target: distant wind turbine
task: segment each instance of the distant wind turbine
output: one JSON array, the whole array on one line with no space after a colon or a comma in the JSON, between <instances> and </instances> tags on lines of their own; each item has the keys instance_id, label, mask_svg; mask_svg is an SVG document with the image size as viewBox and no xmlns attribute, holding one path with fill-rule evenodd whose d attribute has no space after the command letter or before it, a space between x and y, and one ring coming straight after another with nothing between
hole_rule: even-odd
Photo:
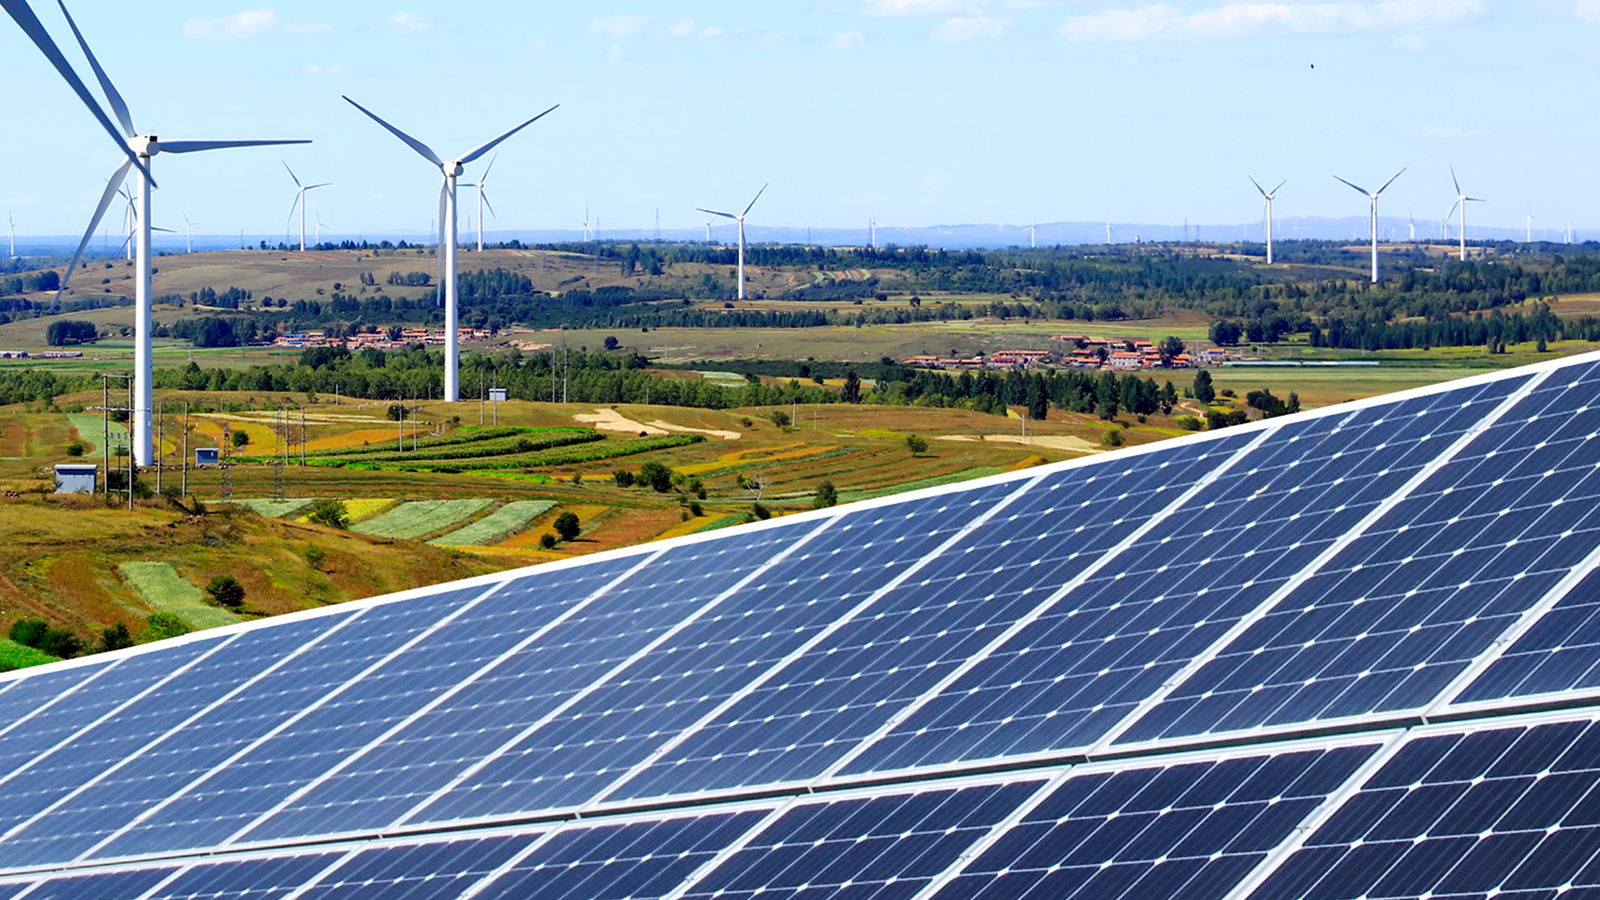
<instances>
[{"instance_id":1,"label":"distant wind turbine","mask_svg":"<svg viewBox=\"0 0 1600 900\"><path fill-rule=\"evenodd\" d=\"M745 218L769 185L764 185L742 213L736 215L729 213L701 208L696 208L700 212L734 220L738 226L738 299L742 300L746 298L745 261Z\"/></svg>"},{"instance_id":2,"label":"distant wind turbine","mask_svg":"<svg viewBox=\"0 0 1600 900\"><path fill-rule=\"evenodd\" d=\"M1530 243L1532 242L1532 238L1531 227L1533 222L1537 220L1537 217L1533 216L1530 211L1526 217L1526 223L1525 242Z\"/></svg>"},{"instance_id":3,"label":"distant wind turbine","mask_svg":"<svg viewBox=\"0 0 1600 900\"><path fill-rule=\"evenodd\" d=\"M303 253L307 249L306 238L306 209L305 196L308 191L331 185L333 183L324 183L307 185L302 183L284 161L284 167L297 187L297 192L288 217L292 222L297 206L300 213L300 249Z\"/></svg>"},{"instance_id":4,"label":"distant wind turbine","mask_svg":"<svg viewBox=\"0 0 1600 900\"><path fill-rule=\"evenodd\" d=\"M1371 279L1372 283L1379 283L1379 268L1378 245L1379 240L1378 223L1378 197L1407 169L1403 168L1399 172L1375 192L1370 192L1338 176L1333 176L1338 180L1369 197L1371 208L1371 256L1372 266Z\"/></svg>"},{"instance_id":5,"label":"distant wind turbine","mask_svg":"<svg viewBox=\"0 0 1600 900\"><path fill-rule=\"evenodd\" d=\"M1107 245L1112 244L1113 234L1112 225L1109 221L1104 227L1106 234L1106 241Z\"/></svg>"},{"instance_id":6,"label":"distant wind turbine","mask_svg":"<svg viewBox=\"0 0 1600 900\"><path fill-rule=\"evenodd\" d=\"M585 217L583 225L583 242L586 243L590 241L590 216L588 203L586 203L585 212Z\"/></svg>"},{"instance_id":7,"label":"distant wind turbine","mask_svg":"<svg viewBox=\"0 0 1600 900\"><path fill-rule=\"evenodd\" d=\"M193 244L192 233L194 224L185 213L184 217L186 225L186 253L193 254Z\"/></svg>"},{"instance_id":8,"label":"distant wind turbine","mask_svg":"<svg viewBox=\"0 0 1600 900\"><path fill-rule=\"evenodd\" d=\"M1257 188L1264 200L1266 228L1267 265L1271 265L1274 261L1273 228L1273 213L1272 206L1276 193L1286 183L1286 179L1270 191L1265 190L1252 176L1247 176Z\"/></svg>"},{"instance_id":9,"label":"distant wind turbine","mask_svg":"<svg viewBox=\"0 0 1600 900\"><path fill-rule=\"evenodd\" d=\"M1459 259L1464 262L1467 258L1466 245L1466 226L1465 217L1467 204L1471 202L1487 202L1482 199L1468 196L1462 191L1452 164L1451 168L1452 180L1457 192L1455 204L1445 218L1446 222L1459 208L1459 238L1460 242Z\"/></svg>"},{"instance_id":10,"label":"distant wind turbine","mask_svg":"<svg viewBox=\"0 0 1600 900\"><path fill-rule=\"evenodd\" d=\"M315 213L315 236L316 244L320 246L321 242L320 237L320 232L323 227L326 227L320 221L320 206L317 206Z\"/></svg>"},{"instance_id":11,"label":"distant wind turbine","mask_svg":"<svg viewBox=\"0 0 1600 900\"><path fill-rule=\"evenodd\" d=\"M347 97L348 102L441 170L442 178L439 200L439 254L445 314L446 345L443 401L453 403L459 401L459 345L457 295L457 245L459 237L457 215L457 182L467 164L475 161L499 144L557 108L552 107L455 159L447 162L439 157L431 148L388 123Z\"/></svg>"},{"instance_id":12,"label":"distant wind turbine","mask_svg":"<svg viewBox=\"0 0 1600 900\"><path fill-rule=\"evenodd\" d=\"M69 64L25 0L0 0L0 4L35 44L119 146L126 159L113 174L56 294L59 300L96 229L130 171L137 168L139 230L137 237L138 274L135 285L136 307L135 317L134 406L131 417L134 464L146 467L154 461L151 414L153 404L151 302L151 194L156 185L151 175L151 162L158 153L188 153L219 149L301 143L309 141L161 141L155 134L137 135L126 103L107 76L63 4L59 5L101 88L116 120L115 124Z\"/></svg>"},{"instance_id":13,"label":"distant wind turbine","mask_svg":"<svg viewBox=\"0 0 1600 900\"><path fill-rule=\"evenodd\" d=\"M495 214L486 196L486 181L489 173L498 155L491 160L476 184L478 195L478 218L477 251L481 253L484 249L484 213L486 206L490 214Z\"/></svg>"},{"instance_id":14,"label":"distant wind turbine","mask_svg":"<svg viewBox=\"0 0 1600 900\"><path fill-rule=\"evenodd\" d=\"M706 243L709 244L712 242L712 233L713 221L708 219L705 223L706 235Z\"/></svg>"},{"instance_id":15,"label":"distant wind turbine","mask_svg":"<svg viewBox=\"0 0 1600 900\"><path fill-rule=\"evenodd\" d=\"M14 217L8 210L8 215L10 242L10 256L15 257L15 226Z\"/></svg>"},{"instance_id":16,"label":"distant wind turbine","mask_svg":"<svg viewBox=\"0 0 1600 900\"><path fill-rule=\"evenodd\" d=\"M1037 249L1036 234L1036 222L1029 224L1027 229L1030 235L1030 249Z\"/></svg>"}]
</instances>

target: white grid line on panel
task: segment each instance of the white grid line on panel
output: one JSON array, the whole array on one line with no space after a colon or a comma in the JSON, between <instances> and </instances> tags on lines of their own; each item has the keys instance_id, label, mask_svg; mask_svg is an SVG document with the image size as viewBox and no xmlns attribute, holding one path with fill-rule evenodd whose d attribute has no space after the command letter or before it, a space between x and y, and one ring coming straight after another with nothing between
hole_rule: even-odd
<instances>
[{"instance_id":1,"label":"white grid line on panel","mask_svg":"<svg viewBox=\"0 0 1600 900\"><path fill-rule=\"evenodd\" d=\"M348 851L337 859L331 862L306 881L284 896L281 900L297 900L316 887L366 851L366 848L357 848ZM150 898L140 898L140 900L150 900Z\"/></svg>"},{"instance_id":2,"label":"white grid line on panel","mask_svg":"<svg viewBox=\"0 0 1600 900\"><path fill-rule=\"evenodd\" d=\"M97 773L91 778L31 817L0 835L0 842L8 840L95 787L126 767L145 756L198 721L224 705L237 698L254 685L285 667L330 637L364 616L366 609L353 612L332 627L318 634L235 688L194 713L138 749Z\"/></svg>"},{"instance_id":3,"label":"white grid line on panel","mask_svg":"<svg viewBox=\"0 0 1600 900\"><path fill-rule=\"evenodd\" d=\"M261 824L298 801L384 744L393 737L447 702L521 653L527 648L587 609L658 559L667 551L662 550L642 557L638 563L617 576L559 615L422 707L400 721L379 736L349 755L232 834L219 845L226 847L236 843Z\"/></svg>"},{"instance_id":4,"label":"white grid line on panel","mask_svg":"<svg viewBox=\"0 0 1600 900\"><path fill-rule=\"evenodd\" d=\"M118 667L124 660L117 660L100 668L97 672L35 707L0 729L0 738L21 727L36 717L48 711Z\"/></svg>"},{"instance_id":5,"label":"white grid line on panel","mask_svg":"<svg viewBox=\"0 0 1600 900\"><path fill-rule=\"evenodd\" d=\"M1036 809L1070 778L1075 776L1076 768L1068 767L1047 781L1022 804L980 837L909 900L930 900L949 883L961 875L971 863L979 858Z\"/></svg>"},{"instance_id":6,"label":"white grid line on panel","mask_svg":"<svg viewBox=\"0 0 1600 900\"><path fill-rule=\"evenodd\" d=\"M368 676L378 671L504 588L510 582L500 582L426 628L340 685L306 706L195 779L157 803L76 857L74 861L85 860L116 841L178 800L188 795L221 774L234 764L324 706L351 690Z\"/></svg>"},{"instance_id":7,"label":"white grid line on panel","mask_svg":"<svg viewBox=\"0 0 1600 900\"><path fill-rule=\"evenodd\" d=\"M107 721L115 717L238 639L237 635L219 641L213 647L181 666L175 669L134 696L124 701L53 745L0 777L0 786L7 784L60 751L65 749L79 739ZM1 841L12 832L0 837Z\"/></svg>"},{"instance_id":8,"label":"white grid line on panel","mask_svg":"<svg viewBox=\"0 0 1600 900\"><path fill-rule=\"evenodd\" d=\"M801 797L797 796L776 807L737 839L714 855L659 900L680 900L691 890L776 823L800 802Z\"/></svg>"},{"instance_id":9,"label":"white grid line on panel","mask_svg":"<svg viewBox=\"0 0 1600 900\"><path fill-rule=\"evenodd\" d=\"M1042 474L1025 482L920 559L912 564L805 642L708 712L687 728L664 743L644 759L595 795L582 809L593 809L625 784L650 767L790 667L947 551L998 515L1046 477Z\"/></svg>"},{"instance_id":10,"label":"white grid line on panel","mask_svg":"<svg viewBox=\"0 0 1600 900\"><path fill-rule=\"evenodd\" d=\"M1600 546L1596 546L1533 606L1527 610L1441 692L1436 702L1428 708L1424 716L1433 715L1452 706L1457 697L1475 681L1524 635L1567 596L1600 565Z\"/></svg>"},{"instance_id":11,"label":"white grid line on panel","mask_svg":"<svg viewBox=\"0 0 1600 900\"><path fill-rule=\"evenodd\" d=\"M477 881L460 894L457 900L472 900L499 880L508 874L566 830L562 826L547 831ZM304 893L303 889L283 899L296 900Z\"/></svg>"},{"instance_id":12,"label":"white grid line on panel","mask_svg":"<svg viewBox=\"0 0 1600 900\"><path fill-rule=\"evenodd\" d=\"M168 876L162 879L138 896L135 900L151 900L179 879L197 867L198 864L193 863L180 866L172 871Z\"/></svg>"},{"instance_id":13,"label":"white grid line on panel","mask_svg":"<svg viewBox=\"0 0 1600 900\"><path fill-rule=\"evenodd\" d=\"M1402 731L1395 734L1334 792L1315 809L1241 881L1222 900L1244 900L1262 884L1318 830L1325 824L1353 797L1357 795L1368 781L1406 745L1410 733Z\"/></svg>"},{"instance_id":14,"label":"white grid line on panel","mask_svg":"<svg viewBox=\"0 0 1600 900\"><path fill-rule=\"evenodd\" d=\"M708 614L780 563L807 545L839 520L836 514L823 520L818 526L774 555L733 585L720 593L630 656L619 663L496 749L465 769L444 786L436 790L393 822L391 828L402 827L440 799L514 749L546 725L555 720L661 647L682 631Z\"/></svg>"},{"instance_id":15,"label":"white grid line on panel","mask_svg":"<svg viewBox=\"0 0 1600 900\"><path fill-rule=\"evenodd\" d=\"M1127 551L1269 440L1279 429L1267 428L1223 463L1217 466L1121 541L1090 563L1075 576L913 701L890 717L885 723L822 773L815 781L820 782L835 776L903 723L1061 602L1065 598L1107 567L1112 561Z\"/></svg>"},{"instance_id":16,"label":"white grid line on panel","mask_svg":"<svg viewBox=\"0 0 1600 900\"><path fill-rule=\"evenodd\" d=\"M1112 745L1137 722L1167 699L1172 693L1280 604L1423 485L1485 432L1513 409L1547 379L1553 370L1545 369L1535 375L1465 432L1343 535L1338 538L1302 569L1293 575L1249 614L1245 616L1132 711L1089 750L1092 754Z\"/></svg>"}]
</instances>

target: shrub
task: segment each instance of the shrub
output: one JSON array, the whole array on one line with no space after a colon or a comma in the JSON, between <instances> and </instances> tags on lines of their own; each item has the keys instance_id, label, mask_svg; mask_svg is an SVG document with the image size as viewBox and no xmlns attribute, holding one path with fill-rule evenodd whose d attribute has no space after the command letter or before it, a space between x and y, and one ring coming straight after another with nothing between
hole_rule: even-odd
<instances>
[{"instance_id":1,"label":"shrub","mask_svg":"<svg viewBox=\"0 0 1600 900\"><path fill-rule=\"evenodd\" d=\"M691 500L688 505L688 510L692 517L700 517L704 515L703 507L698 500Z\"/></svg>"},{"instance_id":2,"label":"shrub","mask_svg":"<svg viewBox=\"0 0 1600 900\"><path fill-rule=\"evenodd\" d=\"M1123 446L1124 440L1120 430L1113 430L1107 432L1101 441L1105 446L1114 448Z\"/></svg>"},{"instance_id":3,"label":"shrub","mask_svg":"<svg viewBox=\"0 0 1600 900\"><path fill-rule=\"evenodd\" d=\"M386 410L386 416L391 421L401 421L405 413L405 407L401 404L390 404Z\"/></svg>"},{"instance_id":4,"label":"shrub","mask_svg":"<svg viewBox=\"0 0 1600 900\"><path fill-rule=\"evenodd\" d=\"M320 569L326 557L326 552L318 546L313 544L308 546L304 552L304 557L308 565L314 569Z\"/></svg>"},{"instance_id":5,"label":"shrub","mask_svg":"<svg viewBox=\"0 0 1600 900\"><path fill-rule=\"evenodd\" d=\"M556 548L557 543L557 538L555 534L551 533L546 533L540 537L540 544L541 548L548 550Z\"/></svg>"},{"instance_id":6,"label":"shrub","mask_svg":"<svg viewBox=\"0 0 1600 900\"><path fill-rule=\"evenodd\" d=\"M813 502L813 509L823 509L831 507L837 504L837 492L835 487L831 482L826 480L819 484Z\"/></svg>"},{"instance_id":7,"label":"shrub","mask_svg":"<svg viewBox=\"0 0 1600 900\"><path fill-rule=\"evenodd\" d=\"M232 432L231 443L234 448L242 448L249 444L250 440L248 433L242 430Z\"/></svg>"},{"instance_id":8,"label":"shrub","mask_svg":"<svg viewBox=\"0 0 1600 900\"><path fill-rule=\"evenodd\" d=\"M182 619L175 615L167 613L156 613L147 618L145 627L141 635L141 642L149 642L174 638L188 633L192 630Z\"/></svg>"},{"instance_id":9,"label":"shrub","mask_svg":"<svg viewBox=\"0 0 1600 900\"><path fill-rule=\"evenodd\" d=\"M612 473L613 480L618 487L625 488L633 486L635 482L635 476L631 471L619 469Z\"/></svg>"},{"instance_id":10,"label":"shrub","mask_svg":"<svg viewBox=\"0 0 1600 900\"><path fill-rule=\"evenodd\" d=\"M9 632L9 638L16 643L35 648L39 647L45 634L49 631L49 624L45 621L33 619L21 619L14 623Z\"/></svg>"},{"instance_id":11,"label":"shrub","mask_svg":"<svg viewBox=\"0 0 1600 900\"><path fill-rule=\"evenodd\" d=\"M1177 424L1183 429L1189 431L1197 431L1201 430L1203 423L1197 417L1191 416L1182 416L1177 419Z\"/></svg>"},{"instance_id":12,"label":"shrub","mask_svg":"<svg viewBox=\"0 0 1600 900\"><path fill-rule=\"evenodd\" d=\"M583 478L582 472L573 473L572 480L572 484L575 486L581 486Z\"/></svg>"},{"instance_id":13,"label":"shrub","mask_svg":"<svg viewBox=\"0 0 1600 900\"><path fill-rule=\"evenodd\" d=\"M76 440L66 446L66 452L69 457L82 457L86 451L86 446L82 441Z\"/></svg>"},{"instance_id":14,"label":"shrub","mask_svg":"<svg viewBox=\"0 0 1600 900\"><path fill-rule=\"evenodd\" d=\"M927 451L928 445L926 439L918 435L913 434L906 437L905 441L908 448L914 456L919 456Z\"/></svg>"},{"instance_id":15,"label":"shrub","mask_svg":"<svg viewBox=\"0 0 1600 900\"><path fill-rule=\"evenodd\" d=\"M637 477L638 482L648 485L658 492L667 494L672 488L673 471L663 464L655 461L650 461L643 464Z\"/></svg>"},{"instance_id":16,"label":"shrub","mask_svg":"<svg viewBox=\"0 0 1600 900\"><path fill-rule=\"evenodd\" d=\"M135 642L129 630L125 624L119 623L102 630L100 639L92 652L101 653L130 648L134 646Z\"/></svg>"},{"instance_id":17,"label":"shrub","mask_svg":"<svg viewBox=\"0 0 1600 900\"><path fill-rule=\"evenodd\" d=\"M565 511L558 516L554 522L553 527L562 540L567 541L575 540L581 532L581 523L576 514L570 511Z\"/></svg>"},{"instance_id":18,"label":"shrub","mask_svg":"<svg viewBox=\"0 0 1600 900\"><path fill-rule=\"evenodd\" d=\"M245 598L245 591L243 586L233 575L220 575L213 578L204 590L214 602L221 606L232 608L237 608L243 605Z\"/></svg>"},{"instance_id":19,"label":"shrub","mask_svg":"<svg viewBox=\"0 0 1600 900\"><path fill-rule=\"evenodd\" d=\"M326 498L315 500L308 518L308 522L338 529L348 529L350 522L348 510L343 501Z\"/></svg>"},{"instance_id":20,"label":"shrub","mask_svg":"<svg viewBox=\"0 0 1600 900\"><path fill-rule=\"evenodd\" d=\"M762 520L770 519L772 513L763 503L757 502L752 505L752 511L756 518Z\"/></svg>"},{"instance_id":21,"label":"shrub","mask_svg":"<svg viewBox=\"0 0 1600 900\"><path fill-rule=\"evenodd\" d=\"M43 652L64 659L68 659L80 654L84 648L84 643L75 633L63 628L51 628L46 632L37 648Z\"/></svg>"},{"instance_id":22,"label":"shrub","mask_svg":"<svg viewBox=\"0 0 1600 900\"><path fill-rule=\"evenodd\" d=\"M780 410L775 410L769 414L770 420L776 425L780 427L787 427L791 425L791 420L788 413Z\"/></svg>"}]
</instances>

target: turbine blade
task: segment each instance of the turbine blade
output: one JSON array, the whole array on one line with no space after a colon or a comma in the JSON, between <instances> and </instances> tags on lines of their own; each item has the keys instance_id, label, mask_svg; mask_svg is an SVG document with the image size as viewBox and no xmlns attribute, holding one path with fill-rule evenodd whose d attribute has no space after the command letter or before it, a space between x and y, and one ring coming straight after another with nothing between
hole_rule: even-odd
<instances>
[{"instance_id":1,"label":"turbine blade","mask_svg":"<svg viewBox=\"0 0 1600 900\"><path fill-rule=\"evenodd\" d=\"M186 141L158 142L159 151L179 154L223 149L300 144L310 144L311 140L254 140L232 141Z\"/></svg>"},{"instance_id":2,"label":"turbine blade","mask_svg":"<svg viewBox=\"0 0 1600 900\"><path fill-rule=\"evenodd\" d=\"M300 204L303 195L303 191L297 192L296 197L291 206L287 221L292 222L296 211Z\"/></svg>"},{"instance_id":3,"label":"turbine blade","mask_svg":"<svg viewBox=\"0 0 1600 900\"><path fill-rule=\"evenodd\" d=\"M1254 176L1246 176L1258 190L1264 198L1268 195L1265 189L1252 177Z\"/></svg>"},{"instance_id":4,"label":"turbine blade","mask_svg":"<svg viewBox=\"0 0 1600 900\"><path fill-rule=\"evenodd\" d=\"M345 95L343 99L372 119L405 143L429 161L443 168L444 162L428 146L399 130Z\"/></svg>"},{"instance_id":5,"label":"turbine blade","mask_svg":"<svg viewBox=\"0 0 1600 900\"><path fill-rule=\"evenodd\" d=\"M110 205L114 201L121 186L133 165L132 161L125 161L114 173L109 181L98 206L78 247L65 275L62 279L56 297L57 302L68 285L70 278L80 262L87 246L93 237Z\"/></svg>"},{"instance_id":6,"label":"turbine blade","mask_svg":"<svg viewBox=\"0 0 1600 900\"><path fill-rule=\"evenodd\" d=\"M149 178L150 172L127 143L127 136L122 134L71 67L57 46L24 0L0 0L0 7L6 10L60 74L114 140L132 165L136 166Z\"/></svg>"},{"instance_id":7,"label":"turbine blade","mask_svg":"<svg viewBox=\"0 0 1600 900\"><path fill-rule=\"evenodd\" d=\"M502 142L556 109L560 106L557 104L510 130L463 155L458 161L464 165L474 161Z\"/></svg>"},{"instance_id":8,"label":"turbine blade","mask_svg":"<svg viewBox=\"0 0 1600 900\"><path fill-rule=\"evenodd\" d=\"M286 170L291 176L291 178L298 187L304 187L292 171L291 167L288 167L286 161L282 161Z\"/></svg>"},{"instance_id":9,"label":"turbine blade","mask_svg":"<svg viewBox=\"0 0 1600 900\"><path fill-rule=\"evenodd\" d=\"M742 219L753 207L770 184L770 182L764 186L745 209L743 213L738 218Z\"/></svg>"},{"instance_id":10,"label":"turbine blade","mask_svg":"<svg viewBox=\"0 0 1600 900\"><path fill-rule=\"evenodd\" d=\"M1339 181L1351 187L1366 196L1370 196L1370 192L1338 176L1333 176Z\"/></svg>"},{"instance_id":11,"label":"turbine blade","mask_svg":"<svg viewBox=\"0 0 1600 900\"><path fill-rule=\"evenodd\" d=\"M1464 198L1466 202L1488 202L1484 199L1480 198L1469 197Z\"/></svg>"},{"instance_id":12,"label":"turbine blade","mask_svg":"<svg viewBox=\"0 0 1600 900\"><path fill-rule=\"evenodd\" d=\"M487 165L479 180L479 184L481 187L486 182L488 175L497 159L497 153Z\"/></svg>"},{"instance_id":13,"label":"turbine blade","mask_svg":"<svg viewBox=\"0 0 1600 900\"><path fill-rule=\"evenodd\" d=\"M1453 169L1453 163L1450 167L1453 183L1457 192L1459 197L1462 193L1457 176Z\"/></svg>"},{"instance_id":14,"label":"turbine blade","mask_svg":"<svg viewBox=\"0 0 1600 900\"><path fill-rule=\"evenodd\" d=\"M696 208L698 211L716 216L722 217L735 220L739 217L729 213L701 208Z\"/></svg>"},{"instance_id":15,"label":"turbine blade","mask_svg":"<svg viewBox=\"0 0 1600 900\"><path fill-rule=\"evenodd\" d=\"M135 130L125 102L100 65L62 1L57 0L61 10L86 57L118 121L122 125L125 135L130 138L135 137Z\"/></svg>"},{"instance_id":16,"label":"turbine blade","mask_svg":"<svg viewBox=\"0 0 1600 900\"><path fill-rule=\"evenodd\" d=\"M168 233L176 233L174 230L153 226L151 228L152 231Z\"/></svg>"},{"instance_id":17,"label":"turbine blade","mask_svg":"<svg viewBox=\"0 0 1600 900\"><path fill-rule=\"evenodd\" d=\"M480 193L487 209L497 220L498 217L495 211L486 194L482 192L481 187L480 188Z\"/></svg>"},{"instance_id":18,"label":"turbine blade","mask_svg":"<svg viewBox=\"0 0 1600 900\"><path fill-rule=\"evenodd\" d=\"M436 252L437 262L437 268L436 303L442 305L444 301L444 282L445 272L444 267L445 247L447 235L445 219L447 213L448 199L448 179L442 179L439 197L438 224L439 233Z\"/></svg>"},{"instance_id":19,"label":"turbine blade","mask_svg":"<svg viewBox=\"0 0 1600 900\"><path fill-rule=\"evenodd\" d=\"M1287 179L1285 179L1269 193L1274 196L1287 182Z\"/></svg>"},{"instance_id":20,"label":"turbine blade","mask_svg":"<svg viewBox=\"0 0 1600 900\"><path fill-rule=\"evenodd\" d=\"M1404 173L1408 167L1404 167L1375 193L1380 195L1396 180Z\"/></svg>"},{"instance_id":21,"label":"turbine blade","mask_svg":"<svg viewBox=\"0 0 1600 900\"><path fill-rule=\"evenodd\" d=\"M321 183L307 186L305 188L307 191L315 189L326 186L330 186L334 183Z\"/></svg>"}]
</instances>

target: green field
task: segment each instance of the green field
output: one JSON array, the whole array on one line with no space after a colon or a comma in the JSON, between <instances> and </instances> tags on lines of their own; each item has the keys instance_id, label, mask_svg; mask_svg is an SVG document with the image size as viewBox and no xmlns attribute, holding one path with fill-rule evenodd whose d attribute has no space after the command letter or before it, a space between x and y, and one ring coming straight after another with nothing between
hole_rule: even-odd
<instances>
[{"instance_id":1,"label":"green field","mask_svg":"<svg viewBox=\"0 0 1600 900\"><path fill-rule=\"evenodd\" d=\"M59 661L55 657L33 648L15 642L5 638L0 638L0 673Z\"/></svg>"},{"instance_id":2,"label":"green field","mask_svg":"<svg viewBox=\"0 0 1600 900\"><path fill-rule=\"evenodd\" d=\"M516 501L507 504L484 518L429 542L439 546L481 546L491 544L526 526L531 521L557 505L554 501Z\"/></svg>"},{"instance_id":3,"label":"green field","mask_svg":"<svg viewBox=\"0 0 1600 900\"><path fill-rule=\"evenodd\" d=\"M418 501L404 503L394 509L354 525L351 531L377 537L412 540L451 527L477 514L490 506L493 501L486 499L466 499L462 500Z\"/></svg>"},{"instance_id":4,"label":"green field","mask_svg":"<svg viewBox=\"0 0 1600 900\"><path fill-rule=\"evenodd\" d=\"M234 501L239 505L252 509L260 515L271 518L278 518L291 516L309 506L313 501L309 499L287 499L282 501L269 499L243 499Z\"/></svg>"},{"instance_id":5,"label":"green field","mask_svg":"<svg viewBox=\"0 0 1600 900\"><path fill-rule=\"evenodd\" d=\"M118 565L117 569L126 583L148 603L155 608L177 616L187 624L196 629L220 627L240 622L241 618L228 611L206 604L202 590L180 576L171 564L159 562L126 562Z\"/></svg>"}]
</instances>

